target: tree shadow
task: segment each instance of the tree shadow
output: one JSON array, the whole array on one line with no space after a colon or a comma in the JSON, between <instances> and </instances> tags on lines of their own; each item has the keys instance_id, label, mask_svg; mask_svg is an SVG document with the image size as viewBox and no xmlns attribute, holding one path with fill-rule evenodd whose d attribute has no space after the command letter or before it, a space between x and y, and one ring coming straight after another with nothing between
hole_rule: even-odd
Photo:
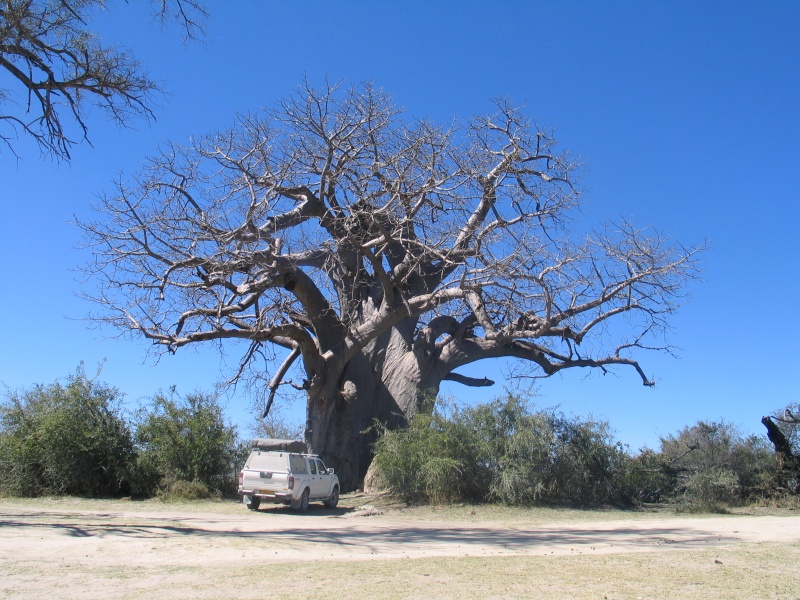
<instances>
[{"instance_id":1,"label":"tree shadow","mask_svg":"<svg viewBox=\"0 0 800 600\"><path fill-rule=\"evenodd\" d=\"M284 506L272 506L255 514L264 516L263 525L248 519L246 531L241 529L241 522L233 518L209 519L205 514L202 518L149 515L129 517L130 524L107 523L103 520L120 521L120 515L101 513L89 516L55 512L28 514L0 514L0 529L11 528L32 531L49 529L74 538L107 537L154 539L178 536L214 539L255 539L276 542L305 542L324 546L357 548L359 552L385 553L406 548L422 549L454 544L465 552L477 547L510 553L533 552L542 549L582 548L604 546L648 547L669 546L684 548L705 547L739 541L738 537L703 529L670 527L615 528L601 527L501 527L393 525L389 527L380 521L374 523L359 519L356 527L350 519L339 521L332 527L329 521L319 528L319 518L336 517L354 513L356 509L349 507L330 509L311 506L308 513L297 513ZM280 521L270 521L269 516L281 514L304 515L309 516L308 527L284 527Z\"/></svg>"}]
</instances>

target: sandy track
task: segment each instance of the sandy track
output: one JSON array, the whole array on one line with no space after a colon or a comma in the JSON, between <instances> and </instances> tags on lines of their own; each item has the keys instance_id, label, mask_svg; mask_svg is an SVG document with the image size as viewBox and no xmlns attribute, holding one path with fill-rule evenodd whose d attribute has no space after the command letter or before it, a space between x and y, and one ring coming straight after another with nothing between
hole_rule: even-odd
<instances>
[{"instance_id":1,"label":"sandy track","mask_svg":"<svg viewBox=\"0 0 800 600\"><path fill-rule=\"evenodd\" d=\"M800 600L800 518L787 511L778 516L676 517L669 513L619 513L624 519L601 512L510 512L489 507L401 511L373 514L353 506L330 511L317 506L304 516L275 506L252 514L242 506L229 503L169 506L115 501L0 501L0 598L100 599L211 599L285 596L309 599L364 598L395 600L425 597L491 600L502 598L636 599L700 600L766 598Z\"/></svg>"},{"instance_id":2,"label":"sandy track","mask_svg":"<svg viewBox=\"0 0 800 600\"><path fill-rule=\"evenodd\" d=\"M0 506L0 561L11 560L23 565L46 561L110 567L122 563L128 566L168 565L241 564L243 558L261 564L294 560L360 560L446 556L583 555L702 548L747 542L800 542L800 517L740 516L704 517L676 517L648 519L551 523L536 525L490 522L438 522L395 519L388 515L361 516L360 512L341 513L316 509L303 516L279 508L238 514L183 512L61 510L19 506Z\"/></svg>"}]
</instances>

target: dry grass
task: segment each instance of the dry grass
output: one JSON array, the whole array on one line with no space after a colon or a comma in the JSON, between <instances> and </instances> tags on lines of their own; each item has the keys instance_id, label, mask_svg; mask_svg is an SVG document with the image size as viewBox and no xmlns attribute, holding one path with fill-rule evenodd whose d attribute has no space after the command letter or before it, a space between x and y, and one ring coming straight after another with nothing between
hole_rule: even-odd
<instances>
[{"instance_id":1,"label":"dry grass","mask_svg":"<svg viewBox=\"0 0 800 600\"><path fill-rule=\"evenodd\" d=\"M82 582L90 582L93 592L84 589L81 597L126 598L226 598L292 596L311 599L350 598L574 598L578 599L663 598L697 599L776 598L793 600L800 597L800 545L748 544L735 547L695 551L679 551L593 556L535 556L446 558L279 564L266 565L248 564L210 568L159 566L144 568L81 568L73 564L51 565L46 569L5 563L0 570L24 568L23 574L17 570L13 588L0 581L0 593L6 597L33 597L68 598Z\"/></svg>"},{"instance_id":2,"label":"dry grass","mask_svg":"<svg viewBox=\"0 0 800 600\"><path fill-rule=\"evenodd\" d=\"M682 511L678 505L649 505L638 508L624 509L613 507L583 509L550 507L519 507L489 504L409 505L386 494L370 495L361 492L341 495L339 506L343 511L356 511L366 507L375 509L395 520L451 522L474 522L487 521L504 522L520 525L532 525L554 522L629 520L642 520L672 516L679 513L682 517L704 517L710 513ZM179 511L203 513L208 512L234 515L243 514L243 507L237 499L168 500L155 498L145 500L117 499L91 499L59 496L55 497L27 498L0 497L0 506L41 507L105 512L144 511L157 513ZM757 505L730 509L729 515L773 515L777 516L798 514L799 506L763 502ZM274 511L285 512L290 509L277 505L262 505L262 511Z\"/></svg>"},{"instance_id":3,"label":"dry grass","mask_svg":"<svg viewBox=\"0 0 800 600\"><path fill-rule=\"evenodd\" d=\"M373 507L398 520L449 522L473 522L490 521L521 525L534 525L553 522L558 522L630 520L644 520L679 515L683 518L702 518L710 515L719 516L787 516L796 515L800 505L765 503L749 506L731 508L722 514L699 511L687 512L679 505L661 504L630 508L606 507L584 509L553 507L523 507L492 504L467 504L463 503L436 505L408 505L388 495L370 495L356 493L343 496L340 505L358 509L364 506Z\"/></svg>"},{"instance_id":4,"label":"dry grass","mask_svg":"<svg viewBox=\"0 0 800 600\"><path fill-rule=\"evenodd\" d=\"M704 551L684 551L619 555L558 557L532 556L493 558L445 558L363 563L336 563L325 567L326 579L348 582L348 596L362 598L412 598L430 596L453 598L682 598L800 598L800 545L785 547L774 543ZM305 565L303 570L309 590L307 598L325 598L326 593L324 582L315 582L313 565ZM274 569L261 568L248 577L255 583L260 577L277 575Z\"/></svg>"},{"instance_id":5,"label":"dry grass","mask_svg":"<svg viewBox=\"0 0 800 600\"><path fill-rule=\"evenodd\" d=\"M95 499L58 496L52 497L26 498L0 497L0 507L7 507L11 506L35 508L56 508L64 510L82 510L96 512L146 511L151 512L168 512L178 510L189 512L211 512L227 514L239 514L243 508L240 502L228 499L177 500L173 501L156 498L144 500L118 499Z\"/></svg>"}]
</instances>

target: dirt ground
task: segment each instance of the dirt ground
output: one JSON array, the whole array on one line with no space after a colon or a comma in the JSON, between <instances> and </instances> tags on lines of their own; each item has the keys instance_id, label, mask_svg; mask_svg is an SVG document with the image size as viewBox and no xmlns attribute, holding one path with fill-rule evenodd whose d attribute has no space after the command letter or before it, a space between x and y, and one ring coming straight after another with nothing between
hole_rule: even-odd
<instances>
[{"instance_id":1,"label":"dirt ground","mask_svg":"<svg viewBox=\"0 0 800 600\"><path fill-rule=\"evenodd\" d=\"M731 597L800 598L800 516L793 512L765 515L684 516L672 513L522 512L495 518L490 509L466 507L440 512L404 512L352 500L335 511L313 506L307 514L297 514L283 507L266 507L256 513L234 503L168 504L77 501L73 502L7 500L0 500L0 597L8 598L259 597L285 596L301 582L305 590L296 597L414 597L420 590L443 597L527 597L632 597L718 597L714 593L732 593ZM738 574L753 570L746 578L761 577L762 560L765 589L757 582L748 587L728 580L728 588L714 587L723 566L742 563ZM693 588L669 589L670 572L688 559L687 569L699 568ZM608 569L584 585L574 583L602 563ZM653 572L637 585L630 568ZM483 565L482 585L476 587L472 565ZM520 585L499 593L510 577ZM517 578L538 568L541 576L526 575L528 584ZM434 576L429 582L416 579Z\"/></svg>"}]
</instances>

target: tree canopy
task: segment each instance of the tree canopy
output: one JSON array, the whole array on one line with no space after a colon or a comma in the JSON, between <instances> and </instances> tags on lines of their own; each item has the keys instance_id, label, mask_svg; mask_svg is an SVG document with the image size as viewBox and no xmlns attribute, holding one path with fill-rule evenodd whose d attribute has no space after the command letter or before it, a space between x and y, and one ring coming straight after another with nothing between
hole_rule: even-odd
<instances>
[{"instance_id":1,"label":"tree canopy","mask_svg":"<svg viewBox=\"0 0 800 600\"><path fill-rule=\"evenodd\" d=\"M98 222L82 224L97 259L88 269L99 282L99 292L91 297L105 309L94 318L145 338L169 352L198 342L240 340L246 344L236 378L249 371L263 377L270 401L281 383L306 391L308 402L307 434L316 450L342 462L365 444L362 432L374 418L396 424L415 412L422 397L448 378L467 385L489 385L493 382L457 370L483 358L515 358L524 376L543 377L574 367L632 367L646 386L653 383L638 362L637 351L668 347L662 336L689 280L695 276L697 248L688 248L623 221L577 239L565 229L581 197L573 181L575 161L509 101L496 101L491 114L443 126L405 116L386 93L371 84L351 87L329 84L316 88L306 82L292 95L262 112L238 117L234 128L205 136L188 146L169 144L132 180L119 180L116 193L101 198ZM285 361L273 361L273 348L286 349ZM363 476L363 456L352 469Z\"/></svg>"}]
</instances>

